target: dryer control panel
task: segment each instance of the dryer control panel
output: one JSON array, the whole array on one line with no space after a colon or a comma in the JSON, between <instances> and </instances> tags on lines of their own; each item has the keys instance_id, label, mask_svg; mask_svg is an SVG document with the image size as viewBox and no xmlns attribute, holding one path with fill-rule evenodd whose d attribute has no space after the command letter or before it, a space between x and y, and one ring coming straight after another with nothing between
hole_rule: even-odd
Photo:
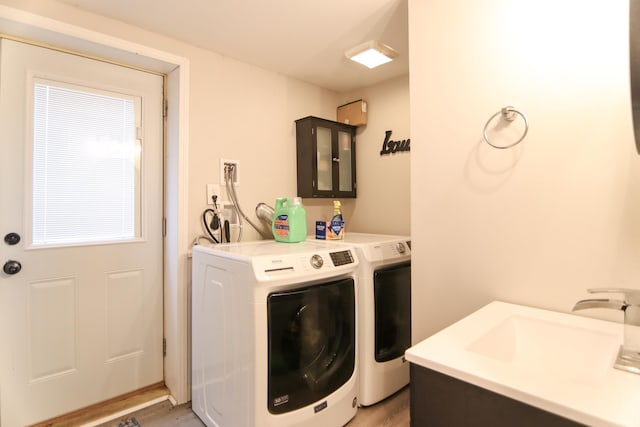
<instances>
[{"instance_id":1,"label":"dryer control panel","mask_svg":"<svg viewBox=\"0 0 640 427\"><path fill-rule=\"evenodd\" d=\"M397 240L395 241L378 242L370 244L364 244L360 245L364 258L371 262L378 261L389 261L405 259L411 259L411 240Z\"/></svg>"}]
</instances>

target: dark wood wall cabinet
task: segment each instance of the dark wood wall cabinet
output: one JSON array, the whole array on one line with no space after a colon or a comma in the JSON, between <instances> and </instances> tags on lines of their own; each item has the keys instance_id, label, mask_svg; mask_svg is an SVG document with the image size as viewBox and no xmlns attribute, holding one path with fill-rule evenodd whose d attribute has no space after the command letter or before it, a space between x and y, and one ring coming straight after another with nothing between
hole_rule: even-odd
<instances>
[{"instance_id":1,"label":"dark wood wall cabinet","mask_svg":"<svg viewBox=\"0 0 640 427\"><path fill-rule=\"evenodd\" d=\"M298 196L309 198L356 198L356 162L355 141L356 127L342 123L311 116L296 120L297 174L297 186Z\"/></svg>"}]
</instances>

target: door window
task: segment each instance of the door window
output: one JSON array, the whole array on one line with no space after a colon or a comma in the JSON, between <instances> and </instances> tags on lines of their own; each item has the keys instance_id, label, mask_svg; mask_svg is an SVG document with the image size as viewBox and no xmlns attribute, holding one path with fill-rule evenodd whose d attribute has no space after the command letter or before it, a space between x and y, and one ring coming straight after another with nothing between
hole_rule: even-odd
<instances>
[{"instance_id":1,"label":"door window","mask_svg":"<svg viewBox=\"0 0 640 427\"><path fill-rule=\"evenodd\" d=\"M138 133L140 128L141 98L39 78L33 80L33 129L31 198L32 214L32 246L68 245L129 240L140 238L140 158L141 148Z\"/></svg>"}]
</instances>

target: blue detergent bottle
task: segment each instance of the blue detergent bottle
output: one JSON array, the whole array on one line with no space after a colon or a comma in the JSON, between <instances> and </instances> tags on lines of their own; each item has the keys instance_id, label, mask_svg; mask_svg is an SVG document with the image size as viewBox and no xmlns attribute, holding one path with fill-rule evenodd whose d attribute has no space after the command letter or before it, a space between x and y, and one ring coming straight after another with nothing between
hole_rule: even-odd
<instances>
[{"instance_id":1,"label":"blue detergent bottle","mask_svg":"<svg viewBox=\"0 0 640 427\"><path fill-rule=\"evenodd\" d=\"M344 219L343 218L341 208L341 202L337 200L334 200L334 210L332 218L328 226L327 239L330 240L340 239L344 239L345 229Z\"/></svg>"},{"instance_id":2,"label":"blue detergent bottle","mask_svg":"<svg viewBox=\"0 0 640 427\"><path fill-rule=\"evenodd\" d=\"M306 220L306 212L302 204L302 199L299 197L295 197L292 202L289 198L280 198L276 199L276 204L274 217L272 223L272 232L276 241L289 243L300 242L306 240L307 231Z\"/></svg>"}]
</instances>

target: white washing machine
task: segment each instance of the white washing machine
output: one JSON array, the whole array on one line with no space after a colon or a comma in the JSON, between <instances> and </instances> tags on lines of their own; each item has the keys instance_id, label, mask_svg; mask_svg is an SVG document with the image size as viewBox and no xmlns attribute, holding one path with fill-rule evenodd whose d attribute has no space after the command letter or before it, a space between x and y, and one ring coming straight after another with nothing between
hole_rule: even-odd
<instances>
[{"instance_id":1,"label":"white washing machine","mask_svg":"<svg viewBox=\"0 0 640 427\"><path fill-rule=\"evenodd\" d=\"M356 290L358 258L353 248L319 242L281 243L272 241L253 242L194 247L192 273L192 409L208 427L283 427L288 426L323 427L342 426L356 415L358 385L356 321Z\"/></svg>"},{"instance_id":2,"label":"white washing machine","mask_svg":"<svg viewBox=\"0 0 640 427\"><path fill-rule=\"evenodd\" d=\"M411 345L411 237L388 235L347 232L343 240L326 241L355 248L359 259L358 274L358 346L359 386L358 401L361 406L373 405L399 390L409 383L409 364L404 357L404 353Z\"/></svg>"}]
</instances>

